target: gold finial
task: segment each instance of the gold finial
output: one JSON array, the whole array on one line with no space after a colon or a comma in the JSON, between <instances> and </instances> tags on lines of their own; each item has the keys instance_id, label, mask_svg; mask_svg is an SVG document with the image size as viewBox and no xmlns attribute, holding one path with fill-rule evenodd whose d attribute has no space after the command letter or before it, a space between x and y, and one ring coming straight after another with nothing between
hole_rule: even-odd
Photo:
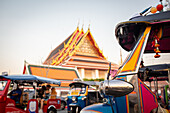
<instances>
[{"instance_id":1,"label":"gold finial","mask_svg":"<svg viewBox=\"0 0 170 113\"><path fill-rule=\"evenodd\" d=\"M26 60L24 60L24 63L27 64Z\"/></svg>"},{"instance_id":2,"label":"gold finial","mask_svg":"<svg viewBox=\"0 0 170 113\"><path fill-rule=\"evenodd\" d=\"M77 28L79 28L80 20L78 20Z\"/></svg>"},{"instance_id":3,"label":"gold finial","mask_svg":"<svg viewBox=\"0 0 170 113\"><path fill-rule=\"evenodd\" d=\"M83 30L84 24L83 22L82 26L82 30Z\"/></svg>"},{"instance_id":4,"label":"gold finial","mask_svg":"<svg viewBox=\"0 0 170 113\"><path fill-rule=\"evenodd\" d=\"M90 30L90 19L89 22L88 30Z\"/></svg>"},{"instance_id":5,"label":"gold finial","mask_svg":"<svg viewBox=\"0 0 170 113\"><path fill-rule=\"evenodd\" d=\"M90 30L90 25L89 23L88 30Z\"/></svg>"}]
</instances>

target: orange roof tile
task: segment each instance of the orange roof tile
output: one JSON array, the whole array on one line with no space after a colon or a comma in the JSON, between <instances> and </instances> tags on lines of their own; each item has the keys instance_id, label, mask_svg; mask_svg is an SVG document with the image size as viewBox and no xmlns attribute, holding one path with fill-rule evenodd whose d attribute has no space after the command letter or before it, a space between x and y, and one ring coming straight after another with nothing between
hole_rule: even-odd
<instances>
[{"instance_id":1,"label":"orange roof tile","mask_svg":"<svg viewBox=\"0 0 170 113\"><path fill-rule=\"evenodd\" d=\"M32 65L28 65L28 70L30 74L40 76L54 79L61 80L72 80L76 78L80 78L79 77L77 70L73 68L60 67L48 66L44 66Z\"/></svg>"}]
</instances>

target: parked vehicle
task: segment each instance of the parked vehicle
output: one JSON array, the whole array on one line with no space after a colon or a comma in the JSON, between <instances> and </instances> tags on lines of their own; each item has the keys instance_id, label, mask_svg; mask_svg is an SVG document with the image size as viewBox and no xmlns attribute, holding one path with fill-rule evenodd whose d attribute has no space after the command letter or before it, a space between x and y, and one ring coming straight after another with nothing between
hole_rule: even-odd
<instances>
[{"instance_id":1,"label":"parked vehicle","mask_svg":"<svg viewBox=\"0 0 170 113\"><path fill-rule=\"evenodd\" d=\"M140 16L132 18L129 21L120 23L117 26L115 31L116 37L121 47L127 51L131 51L129 55L124 62L120 67L116 75L111 75L113 80L106 80L100 84L99 88L101 93L105 99L104 103L96 104L88 106L82 109L80 113L153 113L151 112L158 113L168 113L168 109L170 112L170 108L168 106L168 94L167 90L168 84L162 91L166 91L161 98L164 98L162 102L159 99L157 91L158 83L159 80L167 81L168 83L170 76L169 71L170 73L170 67L165 63L161 65L156 68L156 65L147 66L143 65L143 57L142 59L144 53L156 53L152 57L159 59L160 53L170 53L170 11L166 11L146 16ZM155 81L155 93L143 82L148 81Z\"/></svg>"},{"instance_id":2,"label":"parked vehicle","mask_svg":"<svg viewBox=\"0 0 170 113\"><path fill-rule=\"evenodd\" d=\"M67 103L64 97L61 97L57 96L57 98L61 99L61 108L59 109L64 110L65 110L65 108L67 104Z\"/></svg>"},{"instance_id":3,"label":"parked vehicle","mask_svg":"<svg viewBox=\"0 0 170 113\"><path fill-rule=\"evenodd\" d=\"M60 81L52 79L41 77L36 76L32 75L15 75L3 76L4 75L0 76L0 107L1 113L8 113L8 112L12 113L16 112L17 113L38 113L38 102L36 98L36 90L38 85L40 84L47 83L60 85L61 83ZM43 112L46 113L57 113L57 109L60 109L61 104L61 100L59 99L48 99L46 104L43 107ZM11 88L10 89L10 85L16 84L15 83L20 85L22 92L20 99L21 100L17 103L13 100L7 97L8 93L8 92ZM28 97L27 93L24 92L24 87L26 86L30 86L34 87L34 90L35 94L34 98L30 99ZM31 90L30 94L32 92Z\"/></svg>"},{"instance_id":4,"label":"parked vehicle","mask_svg":"<svg viewBox=\"0 0 170 113\"><path fill-rule=\"evenodd\" d=\"M74 82L70 84L69 83L70 89L70 91L66 99L67 100L67 104L68 112L71 113L78 113L82 110L81 109L87 106L98 102L102 100L102 99L99 94L99 92L94 90L94 91L91 90L90 92L89 87L90 85L86 83L90 83L88 82Z\"/></svg>"}]
</instances>

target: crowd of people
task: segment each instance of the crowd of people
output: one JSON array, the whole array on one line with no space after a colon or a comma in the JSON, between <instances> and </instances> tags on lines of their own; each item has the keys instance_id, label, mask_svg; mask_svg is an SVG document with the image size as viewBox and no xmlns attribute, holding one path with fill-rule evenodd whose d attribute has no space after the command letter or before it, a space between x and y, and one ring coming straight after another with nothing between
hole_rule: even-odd
<instances>
[{"instance_id":1,"label":"crowd of people","mask_svg":"<svg viewBox=\"0 0 170 113\"><path fill-rule=\"evenodd\" d=\"M45 102L47 102L48 99L56 99L57 97L57 93L54 87L50 88L52 87L49 85L45 85L47 86L41 86L41 88L37 91L37 95L36 98L40 106L40 112L43 108L43 106ZM17 103L21 102L20 101L21 95L22 95L22 91L19 87L19 85L17 85L17 87L12 90L9 94L10 98L12 99Z\"/></svg>"}]
</instances>

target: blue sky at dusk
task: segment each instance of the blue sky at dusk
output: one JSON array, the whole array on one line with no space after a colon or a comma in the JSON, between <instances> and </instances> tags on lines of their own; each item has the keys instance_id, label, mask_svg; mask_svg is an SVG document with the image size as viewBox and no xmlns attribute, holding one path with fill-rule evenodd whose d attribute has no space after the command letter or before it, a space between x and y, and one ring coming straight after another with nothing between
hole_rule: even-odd
<instances>
[{"instance_id":1,"label":"blue sky at dusk","mask_svg":"<svg viewBox=\"0 0 170 113\"><path fill-rule=\"evenodd\" d=\"M119 64L120 60L120 47L116 39L114 34L116 25L120 22L126 21L135 14L142 11L150 6L155 6L159 4L159 0L0 0L0 58L0 73L6 71L12 74L21 74L23 70L24 64L24 60L31 64L41 64L47 57L51 51L55 48L70 35L72 34L77 27L79 22L79 29L83 28L86 33L87 30L90 23L90 29L92 34L100 49L103 50L104 55L111 61ZM122 50L124 60L127 54L128 53Z\"/></svg>"}]
</instances>

